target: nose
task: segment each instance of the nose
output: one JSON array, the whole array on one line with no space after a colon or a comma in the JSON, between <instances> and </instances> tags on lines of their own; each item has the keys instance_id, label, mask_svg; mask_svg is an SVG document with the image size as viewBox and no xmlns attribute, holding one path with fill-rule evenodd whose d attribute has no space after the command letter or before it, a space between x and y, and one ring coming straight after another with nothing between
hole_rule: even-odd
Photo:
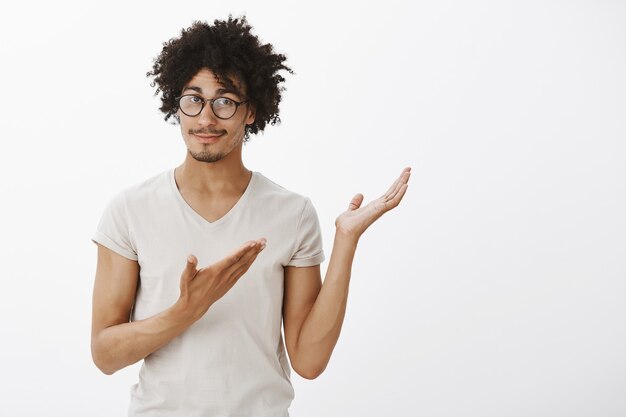
<instances>
[{"instance_id":1,"label":"nose","mask_svg":"<svg viewBox=\"0 0 626 417\"><path fill-rule=\"evenodd\" d=\"M198 123L204 126L215 125L218 119L213 112L213 111L209 102L207 102L202 110L198 116Z\"/></svg>"}]
</instances>

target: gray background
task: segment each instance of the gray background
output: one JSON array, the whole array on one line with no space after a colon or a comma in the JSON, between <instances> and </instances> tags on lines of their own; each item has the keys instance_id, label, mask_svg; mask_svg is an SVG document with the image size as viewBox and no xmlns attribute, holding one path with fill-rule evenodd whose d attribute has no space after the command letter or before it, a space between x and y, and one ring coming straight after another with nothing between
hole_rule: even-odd
<instances>
[{"instance_id":1,"label":"gray background","mask_svg":"<svg viewBox=\"0 0 626 417\"><path fill-rule=\"evenodd\" d=\"M0 19L2 99L0 171L2 192L0 317L2 321L0 415L120 416L126 413L129 386L137 380L138 364L106 377L92 364L89 350L91 298L97 251L90 238L107 201L117 191L182 162L186 151L178 128L164 123L146 73L164 43L196 19L208 20L246 13L255 33L285 55L296 74L286 76L281 125L271 126L244 148L244 163L285 187L311 197L320 217L327 255L332 248L334 220L358 191L369 201L384 192L405 165L414 168L409 188L401 206L375 223L359 243L343 331L326 372L311 382L293 374L296 396L291 409L292 417L343 416L626 416L625 235L626 6L623 1L590 1L262 2L27 2L4 10Z\"/></svg>"}]
</instances>

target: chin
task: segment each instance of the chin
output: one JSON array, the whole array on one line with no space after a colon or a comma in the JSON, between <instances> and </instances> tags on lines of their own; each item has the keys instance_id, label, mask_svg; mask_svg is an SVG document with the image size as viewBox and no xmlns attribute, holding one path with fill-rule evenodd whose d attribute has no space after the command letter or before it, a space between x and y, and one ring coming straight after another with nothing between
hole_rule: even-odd
<instances>
[{"instance_id":1,"label":"chin","mask_svg":"<svg viewBox=\"0 0 626 417\"><path fill-rule=\"evenodd\" d=\"M201 152L196 153L189 150L189 154L191 155L193 159L200 162L211 163L216 162L224 158L225 155L221 153L217 153Z\"/></svg>"}]
</instances>

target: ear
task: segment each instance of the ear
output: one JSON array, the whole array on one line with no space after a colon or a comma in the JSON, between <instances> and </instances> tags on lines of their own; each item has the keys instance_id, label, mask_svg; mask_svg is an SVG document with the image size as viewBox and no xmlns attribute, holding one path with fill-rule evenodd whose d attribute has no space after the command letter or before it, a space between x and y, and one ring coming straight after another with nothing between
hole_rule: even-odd
<instances>
[{"instance_id":1,"label":"ear","mask_svg":"<svg viewBox=\"0 0 626 417\"><path fill-rule=\"evenodd\" d=\"M254 123L256 114L256 108L254 105L249 102L248 104L247 102L248 107L247 112L248 115L246 119L246 124L248 125Z\"/></svg>"}]
</instances>

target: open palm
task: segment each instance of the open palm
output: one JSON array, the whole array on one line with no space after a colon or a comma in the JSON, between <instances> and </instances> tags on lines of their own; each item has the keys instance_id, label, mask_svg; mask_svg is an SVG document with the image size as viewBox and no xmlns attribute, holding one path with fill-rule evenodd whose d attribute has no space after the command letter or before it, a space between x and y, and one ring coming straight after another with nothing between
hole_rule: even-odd
<instances>
[{"instance_id":1,"label":"open palm","mask_svg":"<svg viewBox=\"0 0 626 417\"><path fill-rule=\"evenodd\" d=\"M364 196L360 193L355 195L352 199L347 210L337 217L335 224L338 231L358 239L368 227L385 213L398 206L404 195L408 187L408 183L411 167L406 167L385 194L362 207Z\"/></svg>"}]
</instances>

